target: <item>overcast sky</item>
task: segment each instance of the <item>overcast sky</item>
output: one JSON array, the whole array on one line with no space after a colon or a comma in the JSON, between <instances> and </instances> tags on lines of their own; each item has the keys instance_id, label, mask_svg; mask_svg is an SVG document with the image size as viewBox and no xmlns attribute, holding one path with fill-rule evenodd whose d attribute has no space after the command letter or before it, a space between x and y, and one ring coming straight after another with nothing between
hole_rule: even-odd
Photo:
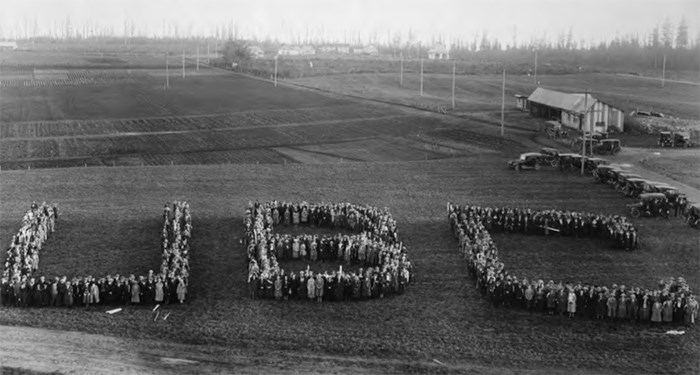
<instances>
[{"instance_id":1,"label":"overcast sky","mask_svg":"<svg viewBox=\"0 0 700 375\"><path fill-rule=\"evenodd\" d=\"M694 39L700 25L700 0L390 0L120 0L114 1L92 0L2 0L0 19L3 34L7 37L23 31L26 18L30 32L36 18L40 30L47 30L69 16L73 25L81 25L91 22L102 26L111 25L116 33L123 33L125 18L133 19L137 30L145 31L149 35L162 35L164 23L178 24L181 33L189 29L196 34L205 34L213 31L216 25L225 25L233 21L244 35L272 36L287 42L290 35L322 32L328 37L342 40L345 35L353 39L360 33L364 40L373 33L385 41L391 33L401 32L405 38L410 27L419 40L429 41L433 36L442 35L448 39L458 37L468 41L473 39L475 34L488 33L489 37L497 37L503 43L511 43L515 35L519 43L546 36L555 41L558 34L572 29L575 39L594 42L632 33L644 36L656 25L669 17L675 28L684 15L690 30L690 37Z\"/></svg>"}]
</instances>

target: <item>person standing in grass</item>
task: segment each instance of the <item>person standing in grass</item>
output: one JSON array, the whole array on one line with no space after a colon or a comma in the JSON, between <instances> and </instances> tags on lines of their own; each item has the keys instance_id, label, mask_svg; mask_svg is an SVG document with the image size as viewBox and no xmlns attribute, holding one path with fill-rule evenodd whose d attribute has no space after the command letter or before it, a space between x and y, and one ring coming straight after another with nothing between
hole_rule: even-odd
<instances>
[{"instance_id":1,"label":"person standing in grass","mask_svg":"<svg viewBox=\"0 0 700 375\"><path fill-rule=\"evenodd\" d=\"M665 323L669 323L673 321L673 296L670 297L663 302L662 309L662 321Z\"/></svg>"},{"instance_id":2,"label":"person standing in grass","mask_svg":"<svg viewBox=\"0 0 700 375\"><path fill-rule=\"evenodd\" d=\"M657 324L662 322L662 310L663 306L661 302L660 301L660 296L656 295L651 310L651 319L652 323L657 323Z\"/></svg>"},{"instance_id":3,"label":"person standing in grass","mask_svg":"<svg viewBox=\"0 0 700 375\"><path fill-rule=\"evenodd\" d=\"M184 281L179 275L177 278L177 287L176 291L178 300L180 304L184 303L187 290L186 291L186 286Z\"/></svg>"},{"instance_id":4,"label":"person standing in grass","mask_svg":"<svg viewBox=\"0 0 700 375\"><path fill-rule=\"evenodd\" d=\"M161 277L157 277L155 285L155 303L157 304L161 304L164 300L164 285Z\"/></svg>"},{"instance_id":5,"label":"person standing in grass","mask_svg":"<svg viewBox=\"0 0 700 375\"><path fill-rule=\"evenodd\" d=\"M138 305L140 304L140 295L141 295L139 282L135 280L132 274L131 285L130 290L131 298L130 300L131 304Z\"/></svg>"},{"instance_id":6,"label":"person standing in grass","mask_svg":"<svg viewBox=\"0 0 700 375\"><path fill-rule=\"evenodd\" d=\"M315 293L317 300L318 303L321 303L323 299L325 282L323 275L319 273L317 276L315 283Z\"/></svg>"},{"instance_id":7,"label":"person standing in grass","mask_svg":"<svg viewBox=\"0 0 700 375\"><path fill-rule=\"evenodd\" d=\"M278 301L282 299L283 293L282 286L282 281L279 275L277 275L274 282L274 298Z\"/></svg>"},{"instance_id":8,"label":"person standing in grass","mask_svg":"<svg viewBox=\"0 0 700 375\"><path fill-rule=\"evenodd\" d=\"M684 323L689 326L693 326L697 319L698 311L700 307L695 297L691 295L688 299L685 306Z\"/></svg>"},{"instance_id":9,"label":"person standing in grass","mask_svg":"<svg viewBox=\"0 0 700 375\"><path fill-rule=\"evenodd\" d=\"M307 295L308 299L313 300L316 298L316 288L315 283L316 285L312 272L310 272L308 276L307 285Z\"/></svg>"}]
</instances>

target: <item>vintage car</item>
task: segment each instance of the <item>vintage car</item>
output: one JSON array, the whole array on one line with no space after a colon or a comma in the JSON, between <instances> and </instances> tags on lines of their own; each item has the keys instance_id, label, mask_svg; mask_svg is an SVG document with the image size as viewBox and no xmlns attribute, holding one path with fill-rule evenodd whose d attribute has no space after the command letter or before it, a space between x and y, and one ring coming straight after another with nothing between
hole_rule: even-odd
<instances>
[{"instance_id":1,"label":"vintage car","mask_svg":"<svg viewBox=\"0 0 700 375\"><path fill-rule=\"evenodd\" d=\"M690 203L687 207L687 211L685 212L685 216L686 220L691 227L698 229L700 229L700 203Z\"/></svg>"},{"instance_id":2,"label":"vintage car","mask_svg":"<svg viewBox=\"0 0 700 375\"><path fill-rule=\"evenodd\" d=\"M686 132L679 132L661 131L659 134L659 139L657 143L661 147L692 147L692 142L690 138L690 134Z\"/></svg>"},{"instance_id":3,"label":"vintage car","mask_svg":"<svg viewBox=\"0 0 700 375\"><path fill-rule=\"evenodd\" d=\"M670 216L670 207L666 195L659 193L644 193L639 195L640 202L633 204L627 206L630 207L630 212L631 216L636 218L643 217L663 217L668 219Z\"/></svg>"},{"instance_id":4,"label":"vintage car","mask_svg":"<svg viewBox=\"0 0 700 375\"><path fill-rule=\"evenodd\" d=\"M608 161L602 158L599 158L593 157L591 158L585 158L585 167L584 165L585 172L592 175L593 173L598 167L599 166L608 164Z\"/></svg>"},{"instance_id":5,"label":"vintage car","mask_svg":"<svg viewBox=\"0 0 700 375\"><path fill-rule=\"evenodd\" d=\"M526 153L520 155L519 159L508 161L508 167L517 171L525 169L532 169L539 170L543 161L544 156L540 153L536 152L532 152Z\"/></svg>"},{"instance_id":6,"label":"vintage car","mask_svg":"<svg viewBox=\"0 0 700 375\"><path fill-rule=\"evenodd\" d=\"M593 175L596 181L602 183L607 183L614 184L617 180L618 174L624 172L619 166L615 165L600 165L593 171Z\"/></svg>"},{"instance_id":7,"label":"vintage car","mask_svg":"<svg viewBox=\"0 0 700 375\"><path fill-rule=\"evenodd\" d=\"M621 172L617 174L617 181L614 183L615 189L622 192L627 185L627 180L635 178L639 179L643 178L639 175L628 172L624 171L626 172Z\"/></svg>"},{"instance_id":8,"label":"vintage car","mask_svg":"<svg viewBox=\"0 0 700 375\"><path fill-rule=\"evenodd\" d=\"M650 181L640 178L628 178L626 181L626 185L622 190L625 195L629 197L637 197L644 192L644 185Z\"/></svg>"},{"instance_id":9,"label":"vintage car","mask_svg":"<svg viewBox=\"0 0 700 375\"><path fill-rule=\"evenodd\" d=\"M568 171L573 172L580 171L581 165L583 159L582 155L574 153L564 153L559 155L558 159L559 167L560 171Z\"/></svg>"},{"instance_id":10,"label":"vintage car","mask_svg":"<svg viewBox=\"0 0 700 375\"><path fill-rule=\"evenodd\" d=\"M644 184L643 188L643 192L646 193L662 193L669 190L677 190L676 188L668 184L663 182L651 181L646 181L648 182Z\"/></svg>"},{"instance_id":11,"label":"vintage car","mask_svg":"<svg viewBox=\"0 0 700 375\"><path fill-rule=\"evenodd\" d=\"M621 150L620 139L601 139L599 143L593 146L592 150L594 154L608 154L613 155L619 153Z\"/></svg>"},{"instance_id":12,"label":"vintage car","mask_svg":"<svg viewBox=\"0 0 700 375\"><path fill-rule=\"evenodd\" d=\"M565 138L568 136L568 132L564 129L561 123L557 121L546 121L540 128L540 130L546 133L549 139L554 139Z\"/></svg>"},{"instance_id":13,"label":"vintage car","mask_svg":"<svg viewBox=\"0 0 700 375\"><path fill-rule=\"evenodd\" d=\"M540 150L540 152L542 155L542 161L546 163L549 163L552 167L556 167L555 168L559 166L559 159L560 151L555 148L545 147Z\"/></svg>"},{"instance_id":14,"label":"vintage car","mask_svg":"<svg viewBox=\"0 0 700 375\"><path fill-rule=\"evenodd\" d=\"M674 147L674 140L673 133L670 131L661 131L659 134L659 138L657 142L658 146L663 147Z\"/></svg>"},{"instance_id":15,"label":"vintage car","mask_svg":"<svg viewBox=\"0 0 700 375\"><path fill-rule=\"evenodd\" d=\"M586 148L586 154L593 154L593 149L599 145L601 141L599 138L594 137L590 135L585 136ZM580 137L573 139L570 143L570 147L574 150L578 151L582 150L582 142L584 141L584 137Z\"/></svg>"}]
</instances>

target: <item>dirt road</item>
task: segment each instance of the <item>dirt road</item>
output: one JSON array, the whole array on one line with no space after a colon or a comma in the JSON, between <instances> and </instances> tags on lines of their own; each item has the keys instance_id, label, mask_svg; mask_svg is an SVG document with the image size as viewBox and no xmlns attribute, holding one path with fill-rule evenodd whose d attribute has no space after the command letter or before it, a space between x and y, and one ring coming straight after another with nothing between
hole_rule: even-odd
<instances>
[{"instance_id":1,"label":"dirt road","mask_svg":"<svg viewBox=\"0 0 700 375\"><path fill-rule=\"evenodd\" d=\"M294 352L253 352L231 348L179 344L160 341L127 339L75 332L61 331L22 327L0 326L0 373L30 373L111 374L183 374L224 373L251 374L298 374L379 373L383 374L434 373L448 374L453 373L514 374L513 370L495 367L486 367L468 364L455 364L437 359L424 359L366 358L316 355L312 353ZM558 373L558 371L549 369L546 373ZM535 373L518 370L522 374Z\"/></svg>"}]
</instances>

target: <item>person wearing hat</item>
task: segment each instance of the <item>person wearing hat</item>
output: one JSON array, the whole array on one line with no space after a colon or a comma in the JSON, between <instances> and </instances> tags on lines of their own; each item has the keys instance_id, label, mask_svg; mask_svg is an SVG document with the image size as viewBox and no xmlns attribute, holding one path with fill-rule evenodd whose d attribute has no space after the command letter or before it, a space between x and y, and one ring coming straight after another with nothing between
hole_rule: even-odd
<instances>
[{"instance_id":1,"label":"person wearing hat","mask_svg":"<svg viewBox=\"0 0 700 375\"><path fill-rule=\"evenodd\" d=\"M658 296L656 296L652 305L651 310L651 319L652 323L658 324L662 322L662 310L663 306Z\"/></svg>"},{"instance_id":2,"label":"person wearing hat","mask_svg":"<svg viewBox=\"0 0 700 375\"><path fill-rule=\"evenodd\" d=\"M316 299L316 280L315 280L312 272L310 272L308 276L307 283L307 295L308 299L312 301Z\"/></svg>"}]
</instances>

